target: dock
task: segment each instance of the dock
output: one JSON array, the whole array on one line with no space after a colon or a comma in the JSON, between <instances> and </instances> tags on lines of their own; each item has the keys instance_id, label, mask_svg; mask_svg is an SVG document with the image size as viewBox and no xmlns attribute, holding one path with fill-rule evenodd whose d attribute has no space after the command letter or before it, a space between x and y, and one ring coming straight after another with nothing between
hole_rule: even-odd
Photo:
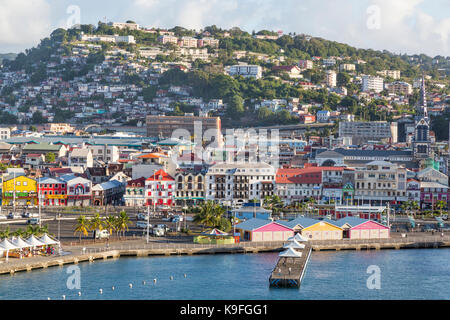
<instances>
[{"instance_id":1,"label":"dock","mask_svg":"<svg viewBox=\"0 0 450 320\"><path fill-rule=\"evenodd\" d=\"M302 254L302 257L280 257L274 269L273 270L269 279L270 287L284 287L299 288L303 279L307 265L309 261L312 250L311 244L305 244L305 248L301 250Z\"/></svg>"}]
</instances>

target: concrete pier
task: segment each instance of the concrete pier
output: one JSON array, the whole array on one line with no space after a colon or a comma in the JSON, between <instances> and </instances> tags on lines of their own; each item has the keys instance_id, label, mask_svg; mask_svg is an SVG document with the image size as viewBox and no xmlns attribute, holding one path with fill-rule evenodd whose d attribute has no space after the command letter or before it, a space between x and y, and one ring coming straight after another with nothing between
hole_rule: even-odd
<instances>
[{"instance_id":1,"label":"concrete pier","mask_svg":"<svg viewBox=\"0 0 450 320\"><path fill-rule=\"evenodd\" d=\"M301 250L302 254L302 257L282 257L278 260L277 264L273 270L269 279L269 283L271 287L295 287L299 288L305 272L311 253L312 249L310 245L306 244L305 248Z\"/></svg>"}]
</instances>

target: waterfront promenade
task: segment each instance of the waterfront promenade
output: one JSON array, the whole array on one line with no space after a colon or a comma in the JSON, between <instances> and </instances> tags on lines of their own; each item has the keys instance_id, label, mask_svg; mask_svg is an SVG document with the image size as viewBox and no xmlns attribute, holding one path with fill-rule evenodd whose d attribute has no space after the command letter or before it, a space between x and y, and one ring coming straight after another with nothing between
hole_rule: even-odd
<instances>
[{"instance_id":1,"label":"waterfront promenade","mask_svg":"<svg viewBox=\"0 0 450 320\"><path fill-rule=\"evenodd\" d=\"M195 244L191 242L155 239L146 244L145 238L137 238L133 240L116 241L108 243L104 242L63 245L63 255L42 256L20 259L10 258L8 262L0 261L0 274L12 274L19 272L64 265L123 257L144 257L156 255L165 256L175 255L253 253L264 252L281 251L284 242L280 241L262 242L244 242L224 245L206 244ZM444 237L438 236L420 236L396 237L388 239L356 240L345 239L341 240L309 241L313 251L328 250L368 250L420 248L441 248L450 247L450 236L446 235Z\"/></svg>"}]
</instances>

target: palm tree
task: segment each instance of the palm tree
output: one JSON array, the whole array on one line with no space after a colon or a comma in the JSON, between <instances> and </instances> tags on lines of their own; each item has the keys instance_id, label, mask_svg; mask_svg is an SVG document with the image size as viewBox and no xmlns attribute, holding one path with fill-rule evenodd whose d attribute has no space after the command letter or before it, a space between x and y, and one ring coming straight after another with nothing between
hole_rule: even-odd
<instances>
[{"instance_id":1,"label":"palm tree","mask_svg":"<svg viewBox=\"0 0 450 320\"><path fill-rule=\"evenodd\" d=\"M201 205L200 210L194 217L192 221L198 224L202 224L203 226L212 227L215 223L215 216L214 212L215 208L216 205L212 201L208 201Z\"/></svg>"},{"instance_id":2,"label":"palm tree","mask_svg":"<svg viewBox=\"0 0 450 320\"><path fill-rule=\"evenodd\" d=\"M402 211L406 213L407 216L409 216L408 213L411 206L410 203L410 201L406 201L402 203L401 206Z\"/></svg>"},{"instance_id":3,"label":"palm tree","mask_svg":"<svg viewBox=\"0 0 450 320\"><path fill-rule=\"evenodd\" d=\"M414 213L413 214L415 219L418 210L420 209L419 203L416 201L411 201L411 209L412 209Z\"/></svg>"},{"instance_id":4,"label":"palm tree","mask_svg":"<svg viewBox=\"0 0 450 320\"><path fill-rule=\"evenodd\" d=\"M118 232L122 232L122 235L124 235L126 230L127 232L128 230L128 226L130 223L129 218L125 211L122 210L119 214L119 215L116 222L116 227Z\"/></svg>"},{"instance_id":5,"label":"palm tree","mask_svg":"<svg viewBox=\"0 0 450 320\"><path fill-rule=\"evenodd\" d=\"M104 223L100 217L99 213L96 213L89 221L89 226L90 230L94 231L94 235L95 235L96 230L102 230L103 228ZM94 236L94 243L96 237Z\"/></svg>"},{"instance_id":6,"label":"palm tree","mask_svg":"<svg viewBox=\"0 0 450 320\"><path fill-rule=\"evenodd\" d=\"M23 238L26 237L27 233L25 230L21 229L17 229L17 230L13 232L13 234L15 237L19 237Z\"/></svg>"},{"instance_id":7,"label":"palm tree","mask_svg":"<svg viewBox=\"0 0 450 320\"><path fill-rule=\"evenodd\" d=\"M7 228L5 230L1 231L0 236L1 239L8 238L9 238L11 234L10 228L8 225Z\"/></svg>"},{"instance_id":8,"label":"palm tree","mask_svg":"<svg viewBox=\"0 0 450 320\"><path fill-rule=\"evenodd\" d=\"M275 195L271 195L273 196L266 196L264 199L264 203L267 209L268 209L272 210L272 214L275 215L280 211L283 205L283 203L279 196Z\"/></svg>"},{"instance_id":9,"label":"palm tree","mask_svg":"<svg viewBox=\"0 0 450 320\"><path fill-rule=\"evenodd\" d=\"M111 235L113 234L113 230L116 230L116 220L117 220L115 216L111 215L110 215L105 219L104 224L105 229L107 229Z\"/></svg>"},{"instance_id":10,"label":"palm tree","mask_svg":"<svg viewBox=\"0 0 450 320\"><path fill-rule=\"evenodd\" d=\"M79 233L80 239L80 243L81 241L81 235L88 236L89 226L90 225L89 222L84 215L81 215L77 220L77 224L75 229L75 233Z\"/></svg>"},{"instance_id":11,"label":"palm tree","mask_svg":"<svg viewBox=\"0 0 450 320\"><path fill-rule=\"evenodd\" d=\"M441 218L442 216L442 211L445 206L446 206L446 202L445 202L441 200L440 200L436 202L435 207L439 210L440 214Z\"/></svg>"}]
</instances>

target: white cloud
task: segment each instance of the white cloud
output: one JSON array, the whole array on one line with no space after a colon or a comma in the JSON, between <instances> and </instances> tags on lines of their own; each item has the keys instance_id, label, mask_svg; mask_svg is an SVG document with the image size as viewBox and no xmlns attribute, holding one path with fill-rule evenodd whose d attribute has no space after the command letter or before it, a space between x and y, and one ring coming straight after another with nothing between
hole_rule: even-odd
<instances>
[{"instance_id":1,"label":"white cloud","mask_svg":"<svg viewBox=\"0 0 450 320\"><path fill-rule=\"evenodd\" d=\"M44 0L0 0L0 52L5 52L18 47L30 47L36 45L42 37L48 36L51 31L50 14L50 5Z\"/></svg>"}]
</instances>

